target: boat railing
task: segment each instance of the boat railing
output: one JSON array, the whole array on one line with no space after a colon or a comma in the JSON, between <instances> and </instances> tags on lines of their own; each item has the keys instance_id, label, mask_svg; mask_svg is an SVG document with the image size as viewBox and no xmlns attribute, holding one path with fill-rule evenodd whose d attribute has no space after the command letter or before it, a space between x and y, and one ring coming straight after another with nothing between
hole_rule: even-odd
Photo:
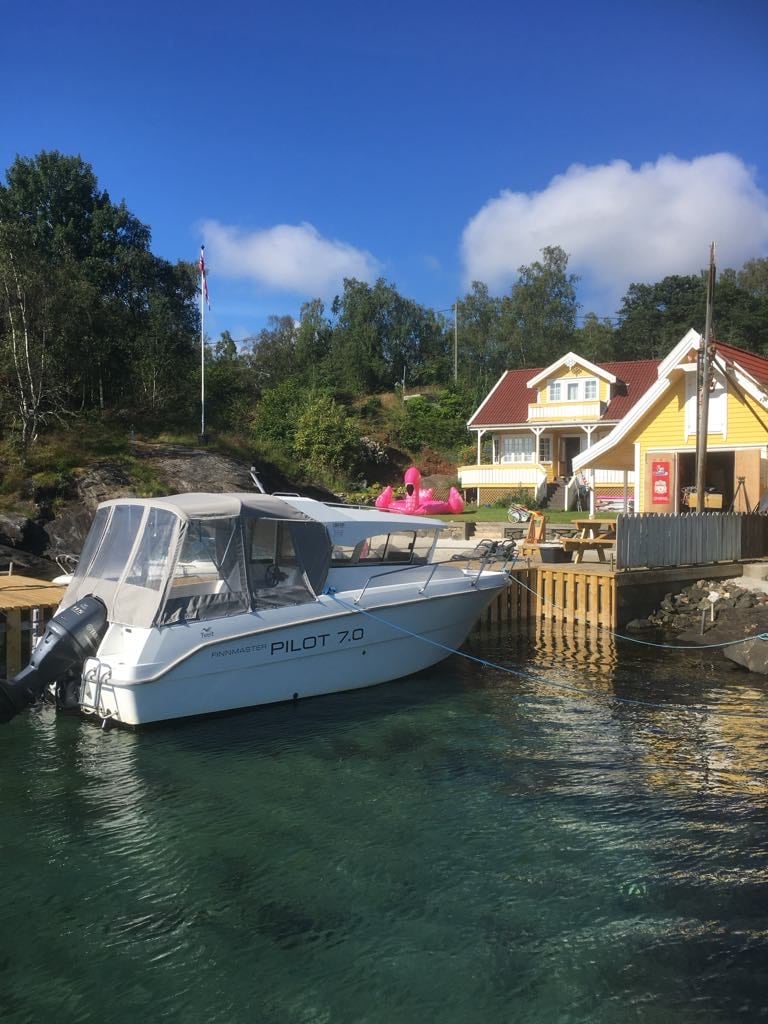
<instances>
[{"instance_id":1,"label":"boat railing","mask_svg":"<svg viewBox=\"0 0 768 1024\"><path fill-rule=\"evenodd\" d=\"M361 502L353 503L338 501L328 501L322 503L329 508L336 508L350 510L356 510L375 511L375 506L371 504L366 504Z\"/></svg>"},{"instance_id":2,"label":"boat railing","mask_svg":"<svg viewBox=\"0 0 768 1024\"><path fill-rule=\"evenodd\" d=\"M425 578L418 591L420 595L424 593L432 581L438 570L450 570L453 576L469 578L471 587L476 587L483 573L492 567L496 571L506 571L509 558L500 565L496 564L498 560L493 552L479 558L479 563L476 574L469 575L470 566L462 567L453 560L442 562L427 563L421 566L416 566L412 564L371 574L366 581L354 602L355 606L360 604L369 586L375 586L386 578L407 572L412 575L420 569L425 571Z\"/></svg>"},{"instance_id":3,"label":"boat railing","mask_svg":"<svg viewBox=\"0 0 768 1024\"><path fill-rule=\"evenodd\" d=\"M78 564L79 556L67 553L61 553L55 556L55 560L62 573L62 574L69 575L73 574Z\"/></svg>"},{"instance_id":4,"label":"boat railing","mask_svg":"<svg viewBox=\"0 0 768 1024\"><path fill-rule=\"evenodd\" d=\"M424 570L426 575L423 585L419 590L419 594L423 593L426 588L431 581L437 569L447 566L449 563L435 562L437 563L426 563L420 566L410 564L393 569L371 574L366 581L360 593L354 601L355 604L359 604L370 585L378 583L385 578L404 573L408 573L413 575L420 570ZM456 568L454 565L450 568Z\"/></svg>"}]
</instances>

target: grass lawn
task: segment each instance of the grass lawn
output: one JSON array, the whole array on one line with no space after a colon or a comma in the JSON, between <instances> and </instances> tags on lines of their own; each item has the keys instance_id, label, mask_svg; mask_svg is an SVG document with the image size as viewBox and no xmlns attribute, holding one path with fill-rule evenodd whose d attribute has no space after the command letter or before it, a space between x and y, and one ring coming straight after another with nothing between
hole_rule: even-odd
<instances>
[{"instance_id":1,"label":"grass lawn","mask_svg":"<svg viewBox=\"0 0 768 1024\"><path fill-rule=\"evenodd\" d=\"M461 515L446 515L436 517L448 522L507 522L507 506L487 506L481 505L478 509L473 506L467 507ZM576 519L583 519L588 517L589 511L565 511L544 509L543 513L549 523L569 523ZM610 512L600 514L595 518L606 519L615 519L617 514Z\"/></svg>"}]
</instances>

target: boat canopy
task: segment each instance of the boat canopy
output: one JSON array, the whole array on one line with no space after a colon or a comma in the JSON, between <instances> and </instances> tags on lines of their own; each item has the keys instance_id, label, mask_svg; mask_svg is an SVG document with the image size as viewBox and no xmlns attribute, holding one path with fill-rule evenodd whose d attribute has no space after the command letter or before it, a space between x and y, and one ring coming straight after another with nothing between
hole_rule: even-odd
<instances>
[{"instance_id":1,"label":"boat canopy","mask_svg":"<svg viewBox=\"0 0 768 1024\"><path fill-rule=\"evenodd\" d=\"M323 589L330 564L331 544L326 526L276 496L247 494L188 494L156 499L122 498L99 505L71 582L62 601L62 609L91 594L106 603L110 622L139 627L216 618L241 612L311 602Z\"/></svg>"}]
</instances>

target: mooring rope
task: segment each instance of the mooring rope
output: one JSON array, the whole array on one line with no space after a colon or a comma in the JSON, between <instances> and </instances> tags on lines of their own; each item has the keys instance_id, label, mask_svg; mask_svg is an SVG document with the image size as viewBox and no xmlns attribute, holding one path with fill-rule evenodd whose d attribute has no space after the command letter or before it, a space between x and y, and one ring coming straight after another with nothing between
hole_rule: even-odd
<instances>
[{"instance_id":1,"label":"mooring rope","mask_svg":"<svg viewBox=\"0 0 768 1024\"><path fill-rule=\"evenodd\" d=\"M494 670L559 690L580 695L590 694L603 700L634 706L647 707L666 711L673 710L703 715L710 714L731 718L748 718L752 720L768 720L768 715L724 711L707 705L689 705L653 702L636 698L627 698L616 695L606 695L592 688L577 687L561 682L555 682L522 670L517 670L447 645L401 626L367 609L341 599L333 587L328 587L324 593L346 610L362 614L396 631L452 654ZM685 650L693 651L700 648L685 647Z\"/></svg>"},{"instance_id":2,"label":"mooring rope","mask_svg":"<svg viewBox=\"0 0 768 1024\"><path fill-rule=\"evenodd\" d=\"M768 641L768 633L764 632L741 638L716 643L691 645L654 642L614 631L598 623L596 628L612 637L645 646L662 649L681 650L724 648L757 639ZM519 579L514 577L515 583L536 597L542 602L560 611L567 610L541 595Z\"/></svg>"}]
</instances>

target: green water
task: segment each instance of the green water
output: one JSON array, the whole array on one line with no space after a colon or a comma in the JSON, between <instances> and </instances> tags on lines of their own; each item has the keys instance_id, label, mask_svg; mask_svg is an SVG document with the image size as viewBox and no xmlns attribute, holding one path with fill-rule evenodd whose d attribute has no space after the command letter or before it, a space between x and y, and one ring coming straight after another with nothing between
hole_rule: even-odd
<instances>
[{"instance_id":1,"label":"green water","mask_svg":"<svg viewBox=\"0 0 768 1024\"><path fill-rule=\"evenodd\" d=\"M414 679L366 691L141 732L108 731L40 708L1 730L0 1018L4 1024L43 1022L250 1022L278 1024L453 1022L716 1022L768 1020L768 684L704 653L670 654L505 632L473 636L468 649L527 673L513 676L454 658ZM617 703L615 696L667 704L708 704L727 715Z\"/></svg>"}]
</instances>

